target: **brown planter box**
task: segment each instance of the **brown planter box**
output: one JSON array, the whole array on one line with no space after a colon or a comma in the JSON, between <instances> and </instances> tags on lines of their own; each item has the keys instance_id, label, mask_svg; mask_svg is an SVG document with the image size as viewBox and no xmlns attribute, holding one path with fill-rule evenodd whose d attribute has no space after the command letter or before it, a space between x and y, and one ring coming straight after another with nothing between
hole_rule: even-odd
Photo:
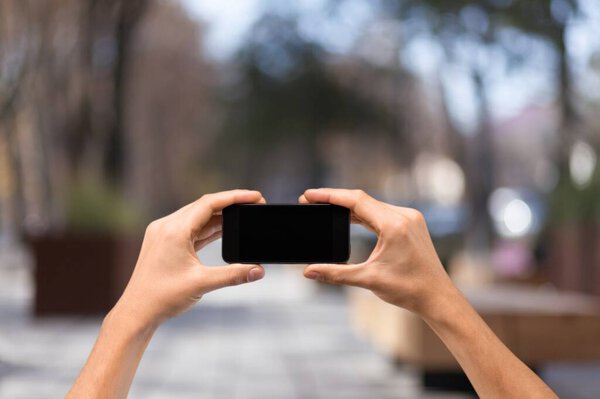
<instances>
[{"instance_id":1,"label":"brown planter box","mask_svg":"<svg viewBox=\"0 0 600 399\"><path fill-rule=\"evenodd\" d=\"M531 366L536 366L551 362L598 362L600 358L600 347L597 342L600 335L600 303L596 297L520 286L495 285L476 289L464 289L465 295L493 331L522 361ZM384 302L368 291L351 288L349 295L352 321L356 330L379 349L399 362L420 366L424 371L440 371L447 372L459 370L459 365L441 341L422 319L410 312Z\"/></svg>"},{"instance_id":2,"label":"brown planter box","mask_svg":"<svg viewBox=\"0 0 600 399\"><path fill-rule=\"evenodd\" d=\"M86 235L67 234L63 235L47 235L34 237L29 240L33 252L35 263L34 279L35 289L34 314L38 316L51 315L94 315L107 313L114 305L123 291L133 271L141 243L141 239L102 235Z\"/></svg>"},{"instance_id":3,"label":"brown planter box","mask_svg":"<svg viewBox=\"0 0 600 399\"><path fill-rule=\"evenodd\" d=\"M552 230L549 235L548 257L546 261L552 283L561 290L576 291L600 295L600 228L593 224L567 224Z\"/></svg>"}]
</instances>

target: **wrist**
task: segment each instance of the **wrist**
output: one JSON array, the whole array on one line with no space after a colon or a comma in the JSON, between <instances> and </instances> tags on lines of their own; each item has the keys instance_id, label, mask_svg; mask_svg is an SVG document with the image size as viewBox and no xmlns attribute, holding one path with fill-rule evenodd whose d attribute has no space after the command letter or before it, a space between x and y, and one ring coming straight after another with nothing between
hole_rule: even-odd
<instances>
[{"instance_id":1,"label":"wrist","mask_svg":"<svg viewBox=\"0 0 600 399\"><path fill-rule=\"evenodd\" d=\"M448 279L446 283L441 285L441 287L437 287L430 297L420 314L424 321L431 326L437 325L441 326L446 325L456 319L457 315L461 313L464 305L468 303L461 292L456 288L452 282Z\"/></svg>"},{"instance_id":2,"label":"wrist","mask_svg":"<svg viewBox=\"0 0 600 399\"><path fill-rule=\"evenodd\" d=\"M115 331L132 338L147 338L151 337L158 327L160 323L140 316L139 312L130 309L119 301L105 317L102 324L102 329L104 330Z\"/></svg>"}]
</instances>

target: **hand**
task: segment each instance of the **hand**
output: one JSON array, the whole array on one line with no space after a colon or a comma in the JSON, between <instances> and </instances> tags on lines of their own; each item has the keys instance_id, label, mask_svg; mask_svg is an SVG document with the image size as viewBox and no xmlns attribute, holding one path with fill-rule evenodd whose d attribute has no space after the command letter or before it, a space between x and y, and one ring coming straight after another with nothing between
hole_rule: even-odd
<instances>
[{"instance_id":1,"label":"hand","mask_svg":"<svg viewBox=\"0 0 600 399\"><path fill-rule=\"evenodd\" d=\"M361 224L377 234L378 240L373 251L365 262L358 264L341 265L337 264L313 264L306 267L304 274L307 278L315 279L329 283L351 285L369 289L385 301L412 311L424 316L430 315L444 295L455 290L437 255L433 245L422 214L416 210L394 206L376 200L360 190L330 189L309 189L298 199L302 203L329 203L338 205L351 209L353 222Z\"/></svg>"},{"instance_id":2,"label":"hand","mask_svg":"<svg viewBox=\"0 0 600 399\"><path fill-rule=\"evenodd\" d=\"M221 210L227 206L237 203L257 203L266 201L258 191L233 190L205 195L196 201L167 216L152 222L147 228L138 260L132 276L124 293L111 313L118 313L141 323L140 327L149 327L156 326L166 319L181 313L188 309L206 293L216 289L261 279L264 275L264 270L260 265L244 264L234 264L216 267L206 267L199 260L195 253L209 243L221 237Z\"/></svg>"}]
</instances>

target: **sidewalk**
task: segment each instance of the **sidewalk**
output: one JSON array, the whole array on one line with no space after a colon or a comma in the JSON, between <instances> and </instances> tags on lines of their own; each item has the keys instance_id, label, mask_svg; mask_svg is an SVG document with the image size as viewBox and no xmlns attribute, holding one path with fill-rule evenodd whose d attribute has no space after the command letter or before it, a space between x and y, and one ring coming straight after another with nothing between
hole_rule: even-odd
<instances>
[{"instance_id":1,"label":"sidewalk","mask_svg":"<svg viewBox=\"0 0 600 399\"><path fill-rule=\"evenodd\" d=\"M130 398L203 398L207 399L236 398L304 398L308 399L329 398L465 398L465 395L422 392L416 371L397 367L355 336L351 330L342 291L321 286L301 278L301 268L288 266L270 266L264 280L250 285L229 288L208 295L188 313L162 326L153 339L142 362L130 394ZM0 264L0 398L54 398L63 397L85 360L94 341L101 322L100 318L58 318L34 320L28 314L31 289L27 268L26 259L11 257L13 264ZM218 263L219 244L213 244L203 254L207 262Z\"/></svg>"}]
</instances>

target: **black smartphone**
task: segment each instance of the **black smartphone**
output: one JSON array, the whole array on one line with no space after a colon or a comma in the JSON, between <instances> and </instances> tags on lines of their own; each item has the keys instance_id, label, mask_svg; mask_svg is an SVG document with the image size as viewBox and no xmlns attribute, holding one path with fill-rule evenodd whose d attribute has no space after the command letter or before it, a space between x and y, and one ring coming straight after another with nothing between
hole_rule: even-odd
<instances>
[{"instance_id":1,"label":"black smartphone","mask_svg":"<svg viewBox=\"0 0 600 399\"><path fill-rule=\"evenodd\" d=\"M350 213L348 209L340 206L328 204L236 204L223 209L222 253L223 259L229 263L342 263L348 261L350 253Z\"/></svg>"}]
</instances>

